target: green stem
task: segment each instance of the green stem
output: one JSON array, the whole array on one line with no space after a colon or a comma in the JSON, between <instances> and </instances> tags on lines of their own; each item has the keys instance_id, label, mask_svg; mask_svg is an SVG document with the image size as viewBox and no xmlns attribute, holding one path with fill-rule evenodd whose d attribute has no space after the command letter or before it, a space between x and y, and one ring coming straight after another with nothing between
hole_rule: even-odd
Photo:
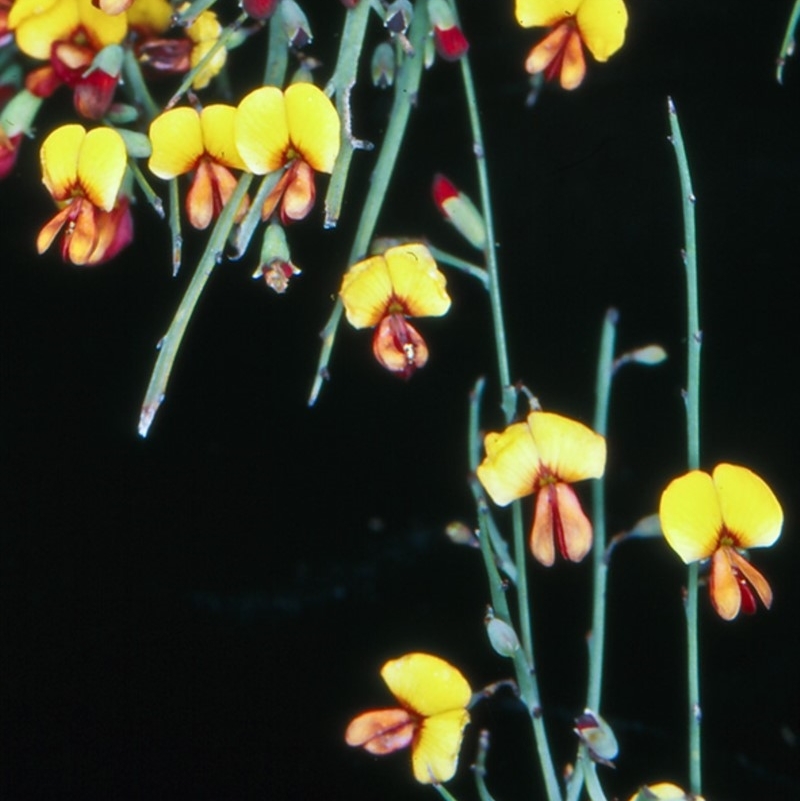
<instances>
[{"instance_id":1,"label":"green stem","mask_svg":"<svg viewBox=\"0 0 800 801\"><path fill-rule=\"evenodd\" d=\"M608 565L606 558L605 477L593 481L593 518L594 534L593 557L593 610L592 625L589 643L589 674L586 707L599 714L601 703L606 614L606 596ZM609 404L614 364L614 353L618 312L612 308L607 311L603 322L596 378L594 430L603 437L607 437Z\"/></svg>"},{"instance_id":2,"label":"green stem","mask_svg":"<svg viewBox=\"0 0 800 801\"><path fill-rule=\"evenodd\" d=\"M696 198L693 192L688 161L675 105L669 97L668 108L671 135L670 139L675 151L680 179L685 243L682 254L685 271L687 298L687 383L684 395L687 425L687 446L688 468L693 471L700 466L700 358L702 334L699 321L698 280L695 219ZM685 608L687 635L687 649L690 792L695 795L701 794L701 714L699 676L698 607L698 566L695 561L688 568Z\"/></svg>"},{"instance_id":3,"label":"green stem","mask_svg":"<svg viewBox=\"0 0 800 801\"><path fill-rule=\"evenodd\" d=\"M381 210L404 136L412 108L415 104L422 71L424 42L428 32L427 2L417 2L410 32L410 39L415 55L406 57L400 68L396 85L393 105L384 137L376 163L348 260L348 266L366 254ZM309 407L316 403L325 380L329 377L328 366L343 310L342 301L338 298L321 334L322 344L316 373L308 401Z\"/></svg>"},{"instance_id":4,"label":"green stem","mask_svg":"<svg viewBox=\"0 0 800 801\"><path fill-rule=\"evenodd\" d=\"M282 87L285 79L288 62L288 45L279 9L269 20L269 28L267 54L263 80L263 85L270 86Z\"/></svg>"},{"instance_id":5,"label":"green stem","mask_svg":"<svg viewBox=\"0 0 800 801\"><path fill-rule=\"evenodd\" d=\"M475 761L472 767L476 786L476 790L480 801L494 801L494 799L489 791L485 781L486 775L486 760L488 755L490 732L484 729L479 732L478 748Z\"/></svg>"},{"instance_id":6,"label":"green stem","mask_svg":"<svg viewBox=\"0 0 800 801\"><path fill-rule=\"evenodd\" d=\"M788 58L794 54L795 46L795 31L800 20L800 0L795 1L785 32L782 42L777 61L776 72L776 77L779 84L783 85L783 72L785 64Z\"/></svg>"},{"instance_id":7,"label":"green stem","mask_svg":"<svg viewBox=\"0 0 800 801\"><path fill-rule=\"evenodd\" d=\"M334 73L325 90L330 95L335 95L337 110L342 121L341 146L331 176L325 200L325 217L324 226L328 228L335 227L339 219L343 196L354 151L366 148L366 144L354 138L352 134L352 114L350 102L351 91L355 83L368 20L371 10L368 3L362 2L347 12L337 61Z\"/></svg>"},{"instance_id":8,"label":"green stem","mask_svg":"<svg viewBox=\"0 0 800 801\"><path fill-rule=\"evenodd\" d=\"M427 242L427 247L437 263L446 264L467 274L478 280L487 290L489 287L489 277L485 268L442 250Z\"/></svg>"},{"instance_id":9,"label":"green stem","mask_svg":"<svg viewBox=\"0 0 800 801\"><path fill-rule=\"evenodd\" d=\"M432 784L433 788L438 792L440 796L448 801L457 801L455 797L446 789L444 785L440 784Z\"/></svg>"},{"instance_id":10,"label":"green stem","mask_svg":"<svg viewBox=\"0 0 800 801\"><path fill-rule=\"evenodd\" d=\"M231 197L223 209L210 236L204 252L167 332L160 343L158 355L145 396L141 410L138 431L141 437L145 438L155 415L163 400L173 365L188 323L209 277L221 257L236 214L253 178L251 174L245 173L241 177Z\"/></svg>"},{"instance_id":11,"label":"green stem","mask_svg":"<svg viewBox=\"0 0 800 801\"><path fill-rule=\"evenodd\" d=\"M169 225L171 234L172 256L172 271L173 277L177 276L181 266L182 260L182 251L183 241L181 229L181 204L179 192L178 178L176 177L169 180Z\"/></svg>"},{"instance_id":12,"label":"green stem","mask_svg":"<svg viewBox=\"0 0 800 801\"><path fill-rule=\"evenodd\" d=\"M161 109L155 102L143 77L140 65L132 48L126 48L123 61L123 68L124 84L130 96L143 107L147 120L151 121L160 113Z\"/></svg>"}]
</instances>

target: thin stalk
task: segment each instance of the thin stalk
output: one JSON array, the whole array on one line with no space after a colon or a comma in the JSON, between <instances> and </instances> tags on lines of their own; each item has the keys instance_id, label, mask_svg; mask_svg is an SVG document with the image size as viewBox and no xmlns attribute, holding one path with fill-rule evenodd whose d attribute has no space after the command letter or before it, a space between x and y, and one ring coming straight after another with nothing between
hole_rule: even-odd
<instances>
[{"instance_id":1,"label":"thin stalk","mask_svg":"<svg viewBox=\"0 0 800 801\"><path fill-rule=\"evenodd\" d=\"M669 97L668 110L671 134L670 139L675 151L680 179L685 243L682 254L685 271L687 299L687 382L684 394L687 426L687 460L690 471L700 467L700 360L702 335L699 319L698 282L695 218L696 199L693 191L688 161L675 105ZM687 634L687 655L690 793L701 795L701 715L699 673L698 611L698 564L694 561L688 567L685 607Z\"/></svg>"},{"instance_id":2,"label":"thin stalk","mask_svg":"<svg viewBox=\"0 0 800 801\"><path fill-rule=\"evenodd\" d=\"M608 565L606 558L606 546L605 477L593 481L593 523L594 533L593 556L593 608L592 625L589 646L589 675L586 706L599 714L601 703L606 614L606 596ZM618 312L612 308L607 311L603 323L597 369L595 394L596 404L593 425L595 431L603 437L607 437L609 404L614 366L614 353Z\"/></svg>"},{"instance_id":3,"label":"thin stalk","mask_svg":"<svg viewBox=\"0 0 800 801\"><path fill-rule=\"evenodd\" d=\"M438 263L446 264L467 274L478 280L482 284L484 288L489 289L489 277L488 273L484 267L477 265L453 254L442 250L428 243L427 246L431 254Z\"/></svg>"},{"instance_id":4,"label":"thin stalk","mask_svg":"<svg viewBox=\"0 0 800 801\"><path fill-rule=\"evenodd\" d=\"M476 790L480 801L494 801L494 799L489 791L485 781L486 773L486 760L488 755L490 732L484 729L479 733L478 748L476 758L472 768L476 786Z\"/></svg>"},{"instance_id":5,"label":"thin stalk","mask_svg":"<svg viewBox=\"0 0 800 801\"><path fill-rule=\"evenodd\" d=\"M149 183L143 173L137 162L134 158L128 157L128 166L137 184L148 202L162 220L165 216L165 214L163 202Z\"/></svg>"},{"instance_id":6,"label":"thin stalk","mask_svg":"<svg viewBox=\"0 0 800 801\"><path fill-rule=\"evenodd\" d=\"M470 396L468 447L470 458L470 472L473 477L470 486L477 508L479 525L479 543L489 584L490 595L495 617L514 627L507 599L506 585L498 570L489 537L485 535L491 525L488 505L479 482L474 476L480 456L479 428L480 406L485 381L481 378L476 383ZM535 745L548 801L561 801L562 796L550 749L543 718L539 691L534 662L527 656L524 647L515 651L512 658L521 699L525 705L531 721Z\"/></svg>"},{"instance_id":7,"label":"thin stalk","mask_svg":"<svg viewBox=\"0 0 800 801\"><path fill-rule=\"evenodd\" d=\"M126 48L123 59L123 67L124 85L132 99L141 105L149 122L159 114L161 110L152 97L142 74L139 62L132 48Z\"/></svg>"},{"instance_id":8,"label":"thin stalk","mask_svg":"<svg viewBox=\"0 0 800 801\"><path fill-rule=\"evenodd\" d=\"M349 265L366 254L382 207L405 133L411 110L415 103L423 66L423 46L428 30L427 2L417 2L410 32L410 38L415 55L406 57L401 65L395 87L394 101L383 141L377 159L348 261ZM316 373L308 401L309 407L316 403L325 380L329 377L328 366L343 310L342 301L338 298L321 334L322 343Z\"/></svg>"},{"instance_id":9,"label":"thin stalk","mask_svg":"<svg viewBox=\"0 0 800 801\"><path fill-rule=\"evenodd\" d=\"M280 12L276 12L269 20L269 28L267 54L263 80L263 85L280 87L284 84L288 63L288 43L282 23Z\"/></svg>"},{"instance_id":10,"label":"thin stalk","mask_svg":"<svg viewBox=\"0 0 800 801\"><path fill-rule=\"evenodd\" d=\"M169 224L171 236L172 254L172 273L173 277L177 276L181 266L182 260L182 251L183 241L181 227L181 205L178 182L178 178L176 177L169 180Z\"/></svg>"},{"instance_id":11,"label":"thin stalk","mask_svg":"<svg viewBox=\"0 0 800 801\"><path fill-rule=\"evenodd\" d=\"M777 60L776 71L776 77L779 84L783 85L783 71L787 59L793 55L795 50L795 31L800 20L800 0L795 1L785 32Z\"/></svg>"},{"instance_id":12,"label":"thin stalk","mask_svg":"<svg viewBox=\"0 0 800 801\"><path fill-rule=\"evenodd\" d=\"M252 174L246 173L241 176L231 197L223 209L208 240L207 245L167 332L160 343L158 355L145 396L140 414L138 430L141 437L145 438L155 415L164 399L173 364L187 326L208 279L220 259L234 222L235 215L253 179Z\"/></svg>"},{"instance_id":13,"label":"thin stalk","mask_svg":"<svg viewBox=\"0 0 800 801\"><path fill-rule=\"evenodd\" d=\"M446 789L444 785L440 784L432 784L433 788L439 793L439 795L447 801L457 801L457 799Z\"/></svg>"},{"instance_id":14,"label":"thin stalk","mask_svg":"<svg viewBox=\"0 0 800 801\"><path fill-rule=\"evenodd\" d=\"M362 2L347 12L336 65L333 75L326 88L328 95L335 95L337 110L342 121L341 146L331 176L325 200L325 219L324 226L328 228L335 227L339 219L344 191L354 150L366 147L363 142L354 138L352 134L352 114L350 102L351 91L355 83L368 20L371 10L368 3Z\"/></svg>"}]
</instances>

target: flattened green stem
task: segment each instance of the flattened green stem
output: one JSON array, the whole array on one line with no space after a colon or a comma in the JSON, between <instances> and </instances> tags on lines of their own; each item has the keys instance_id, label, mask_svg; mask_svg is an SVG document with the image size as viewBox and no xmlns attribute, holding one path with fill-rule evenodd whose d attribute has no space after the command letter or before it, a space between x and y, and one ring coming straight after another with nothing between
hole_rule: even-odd
<instances>
[{"instance_id":1,"label":"flattened green stem","mask_svg":"<svg viewBox=\"0 0 800 801\"><path fill-rule=\"evenodd\" d=\"M476 786L476 790L480 801L494 801L494 799L489 791L485 781L486 773L486 761L488 754L490 733L484 729L479 733L478 748L475 761L472 768Z\"/></svg>"},{"instance_id":2,"label":"flattened green stem","mask_svg":"<svg viewBox=\"0 0 800 801\"><path fill-rule=\"evenodd\" d=\"M457 801L457 799L448 791L444 785L440 784L432 784L433 788L438 792L440 796L448 801Z\"/></svg>"},{"instance_id":3,"label":"flattened green stem","mask_svg":"<svg viewBox=\"0 0 800 801\"><path fill-rule=\"evenodd\" d=\"M476 383L470 396L468 442L471 475L470 486L477 508L479 527L479 543L489 583L490 596L495 616L512 627L513 623L508 603L505 583L498 570L490 539L485 533L489 531L491 524L488 506L481 486L475 475L480 455L479 421L481 400L486 381L481 377ZM512 658L520 696L529 714L533 732L535 745L548 801L561 801L562 795L552 759L542 713L535 663L522 647L515 651ZM518 566L523 574L523 566Z\"/></svg>"},{"instance_id":4,"label":"flattened green stem","mask_svg":"<svg viewBox=\"0 0 800 801\"><path fill-rule=\"evenodd\" d=\"M138 431L141 437L145 438L155 415L163 400L174 362L187 326L208 279L221 257L233 224L235 215L253 179L251 174L245 173L241 177L231 197L218 218L198 265L167 332L160 343L158 355L141 409Z\"/></svg>"},{"instance_id":5,"label":"flattened green stem","mask_svg":"<svg viewBox=\"0 0 800 801\"><path fill-rule=\"evenodd\" d=\"M423 65L423 44L428 32L427 2L418 2L415 6L413 21L410 30L410 39L415 55L404 58L398 73L393 104L383 141L381 145L348 261L348 267L366 254L381 210L404 136L411 110L415 104ZM329 377L328 366L343 310L342 301L338 298L321 334L322 344L316 373L308 401L309 407L316 403L325 380Z\"/></svg>"},{"instance_id":6,"label":"flattened green stem","mask_svg":"<svg viewBox=\"0 0 800 801\"><path fill-rule=\"evenodd\" d=\"M795 32L800 20L800 0L795 1L785 32L777 60L776 71L776 77L779 84L783 85L783 72L787 59L794 54L796 44L795 37Z\"/></svg>"},{"instance_id":7,"label":"flattened green stem","mask_svg":"<svg viewBox=\"0 0 800 801\"><path fill-rule=\"evenodd\" d=\"M593 556L593 610L592 625L589 643L589 675L586 706L595 712L600 713L602 686L606 615L606 594L608 565L606 560L605 489L605 476L593 482L593 525L594 533ZM595 394L596 400L594 430L604 437L608 435L608 414L614 365L614 353L618 312L612 308L607 311L603 323L597 369Z\"/></svg>"},{"instance_id":8,"label":"flattened green stem","mask_svg":"<svg viewBox=\"0 0 800 801\"><path fill-rule=\"evenodd\" d=\"M161 219L165 217L164 205L161 199L147 180L137 162L135 158L128 157L128 165L138 186L145 196L145 198Z\"/></svg>"},{"instance_id":9,"label":"flattened green stem","mask_svg":"<svg viewBox=\"0 0 800 801\"><path fill-rule=\"evenodd\" d=\"M368 20L371 12L369 3L361 2L347 12L336 66L333 75L326 88L328 94L335 97L337 110L342 121L341 146L331 176L325 201L325 217L324 226L328 228L335 227L340 215L342 199L353 154L356 149L365 147L363 143L353 138L352 131L352 117L350 103L350 94L355 82Z\"/></svg>"},{"instance_id":10,"label":"flattened green stem","mask_svg":"<svg viewBox=\"0 0 800 801\"><path fill-rule=\"evenodd\" d=\"M172 271L173 277L177 275L180 269L182 261L182 246L183 242L181 228L181 205L179 191L178 178L176 177L169 180L169 223L171 235L172 253Z\"/></svg>"},{"instance_id":11,"label":"flattened green stem","mask_svg":"<svg viewBox=\"0 0 800 801\"><path fill-rule=\"evenodd\" d=\"M288 63L288 44L279 9L269 20L268 48L263 81L263 85L270 86L282 87L285 80Z\"/></svg>"},{"instance_id":12,"label":"flattened green stem","mask_svg":"<svg viewBox=\"0 0 800 801\"><path fill-rule=\"evenodd\" d=\"M154 101L142 74L140 65L132 48L125 48L123 60L123 67L124 85L130 97L143 108L148 121L152 121L161 111L160 107Z\"/></svg>"},{"instance_id":13,"label":"flattened green stem","mask_svg":"<svg viewBox=\"0 0 800 801\"><path fill-rule=\"evenodd\" d=\"M671 98L668 98L668 113L671 133L670 140L676 153L681 189L685 244L682 254L685 271L687 298L687 382L684 394L687 425L687 458L689 470L698 469L700 462L700 412L699 405L701 344L702 336L699 319L698 280L695 219L696 198L693 192L689 166L676 108ZM700 796L702 783L701 760L701 714L699 676L698 607L698 566L696 562L688 565L685 607L687 634L687 668L688 690L690 792Z\"/></svg>"}]
</instances>

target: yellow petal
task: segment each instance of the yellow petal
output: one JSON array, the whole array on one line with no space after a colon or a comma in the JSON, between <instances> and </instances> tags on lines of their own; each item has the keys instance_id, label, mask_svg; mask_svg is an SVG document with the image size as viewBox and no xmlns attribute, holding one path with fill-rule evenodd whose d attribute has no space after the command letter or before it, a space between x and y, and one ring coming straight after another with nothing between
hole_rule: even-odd
<instances>
[{"instance_id":1,"label":"yellow petal","mask_svg":"<svg viewBox=\"0 0 800 801\"><path fill-rule=\"evenodd\" d=\"M547 69L550 65L562 52L566 44L567 38L575 35L575 31L572 25L562 24L552 30L531 50L526 59L525 64L526 71L531 74L537 74Z\"/></svg>"},{"instance_id":2,"label":"yellow petal","mask_svg":"<svg viewBox=\"0 0 800 801\"><path fill-rule=\"evenodd\" d=\"M783 520L783 513L780 504L769 486L758 476L747 468L724 463L717 466L713 472L713 479L718 493L722 516L726 529L737 537L736 546L742 548L765 547L772 545L780 536Z\"/></svg>"},{"instance_id":3,"label":"yellow petal","mask_svg":"<svg viewBox=\"0 0 800 801\"><path fill-rule=\"evenodd\" d=\"M484 442L486 456L477 469L478 478L495 503L503 507L512 501L530 494L535 491L541 470L540 455L526 422L511 424L501 433L492 432L486 435Z\"/></svg>"},{"instance_id":4,"label":"yellow petal","mask_svg":"<svg viewBox=\"0 0 800 801\"><path fill-rule=\"evenodd\" d=\"M546 567L552 566L555 561L555 541L553 519L553 510L550 498L552 486L544 486L537 495L529 543L532 554L539 563Z\"/></svg>"},{"instance_id":5,"label":"yellow petal","mask_svg":"<svg viewBox=\"0 0 800 801\"><path fill-rule=\"evenodd\" d=\"M223 46L216 48L216 41L201 41L193 46L190 53L190 67L195 68L204 60L213 49L214 53L210 58L195 75L192 81L192 89L199 90L206 88L213 78L217 76L224 66L227 59L227 49Z\"/></svg>"},{"instance_id":6,"label":"yellow petal","mask_svg":"<svg viewBox=\"0 0 800 801\"><path fill-rule=\"evenodd\" d=\"M563 89L572 90L578 87L582 82L586 73L586 64L583 52L583 46L579 35L573 31L565 42L564 51L559 80Z\"/></svg>"},{"instance_id":7,"label":"yellow petal","mask_svg":"<svg viewBox=\"0 0 800 801\"><path fill-rule=\"evenodd\" d=\"M126 14L110 15L94 6L92 0L77 0L80 23L90 42L98 51L107 45L120 43L124 40L127 33L127 18Z\"/></svg>"},{"instance_id":8,"label":"yellow petal","mask_svg":"<svg viewBox=\"0 0 800 801\"><path fill-rule=\"evenodd\" d=\"M368 752L378 755L387 754L408 746L412 739L417 723L405 709L391 708L393 709L372 710L360 715L350 722L345 733L345 740L348 745L364 747Z\"/></svg>"},{"instance_id":9,"label":"yellow petal","mask_svg":"<svg viewBox=\"0 0 800 801\"><path fill-rule=\"evenodd\" d=\"M576 494L570 485L561 483L544 485L537 495L530 545L533 556L544 566L550 566L554 563L556 545L562 557L573 562L580 562L591 549L593 532L591 523L583 511Z\"/></svg>"},{"instance_id":10,"label":"yellow petal","mask_svg":"<svg viewBox=\"0 0 800 801\"><path fill-rule=\"evenodd\" d=\"M186 173L196 167L197 162L204 152L203 133L199 113L191 107L181 107L171 109L159 115L152 122L149 129L152 152L147 165L152 173L163 179L169 179Z\"/></svg>"},{"instance_id":11,"label":"yellow petal","mask_svg":"<svg viewBox=\"0 0 800 801\"><path fill-rule=\"evenodd\" d=\"M269 86L257 89L245 96L237 108L234 126L236 147L249 172L259 175L271 172L283 166L287 160L287 152L290 145L285 103L283 94L278 88Z\"/></svg>"},{"instance_id":12,"label":"yellow petal","mask_svg":"<svg viewBox=\"0 0 800 801\"><path fill-rule=\"evenodd\" d=\"M78 198L72 203L77 206L76 212L71 216L70 225L64 233L64 241L61 252L66 254L70 262L78 266L82 266L90 263L92 255L98 243L99 235L96 218L98 211L94 206L83 198Z\"/></svg>"},{"instance_id":13,"label":"yellow petal","mask_svg":"<svg viewBox=\"0 0 800 801\"><path fill-rule=\"evenodd\" d=\"M224 166L236 169L246 169L245 165L236 147L234 131L236 108L232 106L223 104L215 104L203 108L200 114L200 124L202 131L202 139L205 151L216 161Z\"/></svg>"},{"instance_id":14,"label":"yellow petal","mask_svg":"<svg viewBox=\"0 0 800 801\"><path fill-rule=\"evenodd\" d=\"M441 658L423 653L411 653L383 664L381 674L389 689L406 708L422 716L427 717L454 710L464 710L469 702L472 694L471 688L464 677L457 669Z\"/></svg>"},{"instance_id":15,"label":"yellow petal","mask_svg":"<svg viewBox=\"0 0 800 801\"><path fill-rule=\"evenodd\" d=\"M86 136L80 150L77 167L78 180L88 199L97 207L108 212L112 210L116 202L127 165L127 153L124 142L120 134L111 128L102 127L91 130Z\"/></svg>"},{"instance_id":16,"label":"yellow petal","mask_svg":"<svg viewBox=\"0 0 800 801\"><path fill-rule=\"evenodd\" d=\"M522 27L549 27L568 17L573 16L581 4L581 0L517 0L515 10L517 20Z\"/></svg>"},{"instance_id":17,"label":"yellow petal","mask_svg":"<svg viewBox=\"0 0 800 801\"><path fill-rule=\"evenodd\" d=\"M308 83L296 83L289 86L285 92L286 115L290 140L294 151L316 171L328 173L332 171L340 146L340 122L337 110L328 97L315 85Z\"/></svg>"},{"instance_id":18,"label":"yellow petal","mask_svg":"<svg viewBox=\"0 0 800 801\"><path fill-rule=\"evenodd\" d=\"M535 411L528 415L527 422L543 464L551 475L561 482L570 483L589 478L598 478L603 475L606 458L606 446L605 439L581 423L554 413Z\"/></svg>"},{"instance_id":19,"label":"yellow petal","mask_svg":"<svg viewBox=\"0 0 800 801\"><path fill-rule=\"evenodd\" d=\"M60 201L68 199L76 187L78 158L81 147L86 136L86 130L80 124L67 124L59 127L49 134L41 145L40 158L43 182L54 199Z\"/></svg>"},{"instance_id":20,"label":"yellow petal","mask_svg":"<svg viewBox=\"0 0 800 801\"><path fill-rule=\"evenodd\" d=\"M15 32L16 43L22 52L33 58L41 60L49 60L53 42L67 38L80 25L80 17L76 0L15 0L9 11L8 27Z\"/></svg>"},{"instance_id":21,"label":"yellow petal","mask_svg":"<svg viewBox=\"0 0 800 801\"><path fill-rule=\"evenodd\" d=\"M423 244L407 244L388 249L384 254L395 297L402 303L404 313L410 317L443 316L448 310L452 301L447 293L445 276L439 271L432 256Z\"/></svg>"},{"instance_id":22,"label":"yellow petal","mask_svg":"<svg viewBox=\"0 0 800 801\"><path fill-rule=\"evenodd\" d=\"M455 773L464 730L470 719L467 710L458 709L428 717L422 723L419 734L412 747L412 762L415 778L422 783L442 783L451 779Z\"/></svg>"},{"instance_id":23,"label":"yellow petal","mask_svg":"<svg viewBox=\"0 0 800 801\"><path fill-rule=\"evenodd\" d=\"M577 8L576 17L577 23L584 43L596 60L601 62L605 61L623 45L628 19L626 7L623 0L583 0Z\"/></svg>"},{"instance_id":24,"label":"yellow petal","mask_svg":"<svg viewBox=\"0 0 800 801\"><path fill-rule=\"evenodd\" d=\"M649 797L663 801L687 801L687 796L681 788L671 783L662 782L647 786L641 789L646 790L650 795ZM641 796L641 792L637 791L628 801L637 801ZM694 801L702 801L701 797L696 797Z\"/></svg>"},{"instance_id":25,"label":"yellow petal","mask_svg":"<svg viewBox=\"0 0 800 801\"><path fill-rule=\"evenodd\" d=\"M711 600L716 612L725 620L732 620L738 615L741 605L741 592L737 578L733 571L730 556L734 551L728 547L722 547L715 552L712 558L709 580L709 588Z\"/></svg>"},{"instance_id":26,"label":"yellow petal","mask_svg":"<svg viewBox=\"0 0 800 801\"><path fill-rule=\"evenodd\" d=\"M36 245L37 251L40 255L47 251L67 221L72 211L69 205L67 205L53 216L42 228L37 236Z\"/></svg>"},{"instance_id":27,"label":"yellow petal","mask_svg":"<svg viewBox=\"0 0 800 801\"><path fill-rule=\"evenodd\" d=\"M710 557L716 549L723 522L718 496L713 480L707 473L697 470L688 473L672 481L663 492L660 501L659 516L662 530L667 541L685 563L691 562Z\"/></svg>"},{"instance_id":28,"label":"yellow petal","mask_svg":"<svg viewBox=\"0 0 800 801\"><path fill-rule=\"evenodd\" d=\"M170 27L174 10L168 0L135 0L127 12L128 23L131 28L139 29L152 35L162 33Z\"/></svg>"},{"instance_id":29,"label":"yellow petal","mask_svg":"<svg viewBox=\"0 0 800 801\"><path fill-rule=\"evenodd\" d=\"M345 309L346 316L351 325L358 329L377 325L385 315L388 302L392 297L393 289L385 258L379 255L368 258L353 265L344 275L339 293Z\"/></svg>"}]
</instances>

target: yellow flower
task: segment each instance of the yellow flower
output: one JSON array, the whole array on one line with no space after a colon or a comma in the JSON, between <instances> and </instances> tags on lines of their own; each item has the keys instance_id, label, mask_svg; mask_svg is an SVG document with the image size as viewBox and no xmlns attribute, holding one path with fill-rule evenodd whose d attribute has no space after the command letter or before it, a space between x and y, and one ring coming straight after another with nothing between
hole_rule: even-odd
<instances>
[{"instance_id":1,"label":"yellow flower","mask_svg":"<svg viewBox=\"0 0 800 801\"><path fill-rule=\"evenodd\" d=\"M274 87L261 87L248 94L238 105L235 123L235 137L238 150L249 171L260 176L284 168L285 172L267 199L262 210L262 217L266 220L280 203L283 222L303 219L313 207L315 196L314 171L328 173L332 171L340 146L340 120L334 105L318 87L309 83L294 83L284 91Z\"/></svg>"},{"instance_id":2,"label":"yellow flower","mask_svg":"<svg viewBox=\"0 0 800 801\"><path fill-rule=\"evenodd\" d=\"M586 69L583 48L584 44L597 61L604 62L621 47L624 41L628 18L627 11L623 0L516 0L516 14L519 24L525 27L546 27L551 29L545 38L531 50L526 61L526 70L532 74L543 72L549 80L559 77L563 89L574 89L582 82Z\"/></svg>"},{"instance_id":3,"label":"yellow flower","mask_svg":"<svg viewBox=\"0 0 800 801\"><path fill-rule=\"evenodd\" d=\"M215 13L207 10L202 12L186 30L186 34L193 44L190 54L190 66L193 70L200 62L216 45L222 32L222 28ZM192 86L196 91L207 87L212 79L221 71L227 60L227 51L225 47L219 47L209 61L195 76L192 82ZM188 3L182 6L180 10L188 7Z\"/></svg>"},{"instance_id":4,"label":"yellow flower","mask_svg":"<svg viewBox=\"0 0 800 801\"><path fill-rule=\"evenodd\" d=\"M503 506L538 491L530 540L531 552L542 565L549 566L554 563L556 545L562 557L578 563L589 552L592 541L592 526L582 509L571 484L582 479L601 477L605 468L606 448L605 439L580 423L553 413L534 411L529 414L526 421L510 425L502 433L489 433L485 439L485 458L477 470L478 478L496 504Z\"/></svg>"},{"instance_id":5,"label":"yellow flower","mask_svg":"<svg viewBox=\"0 0 800 801\"><path fill-rule=\"evenodd\" d=\"M124 14L111 16L93 5L91 0L16 0L9 13L8 24L10 29L14 31L17 45L23 53L35 59L50 60L52 46L55 42L71 39L77 32L81 32L87 45L96 52L108 45L122 42L127 32L127 20Z\"/></svg>"},{"instance_id":6,"label":"yellow flower","mask_svg":"<svg viewBox=\"0 0 800 801\"><path fill-rule=\"evenodd\" d=\"M672 481L662 494L659 513L662 530L667 541L685 563L711 558L711 570L709 586L712 605L724 620L733 620L740 612L753 613L756 609L756 595L768 609L772 602L772 591L766 579L739 553L739 549L771 546L779 537L783 521L783 512L777 499L766 483L753 472L743 467L724 463L716 466L711 475L699 470L692 471Z\"/></svg>"},{"instance_id":7,"label":"yellow flower","mask_svg":"<svg viewBox=\"0 0 800 801\"><path fill-rule=\"evenodd\" d=\"M128 200L119 196L127 164L127 155L122 137L112 128L97 128L87 133L80 124L63 125L51 133L42 144L40 155L44 184L61 209L42 229L37 238L38 253L46 251L63 228L62 256L76 265L92 265L108 259L130 242L132 231Z\"/></svg>"},{"instance_id":8,"label":"yellow flower","mask_svg":"<svg viewBox=\"0 0 800 801\"><path fill-rule=\"evenodd\" d=\"M414 777L421 783L441 783L450 780L455 772L464 729L470 720L467 708L472 694L468 682L455 667L438 657L422 653L411 653L385 663L380 674L401 706L396 708L368 711L352 720L345 733L345 741L352 746L361 746L371 753L381 755L411 746Z\"/></svg>"},{"instance_id":9,"label":"yellow flower","mask_svg":"<svg viewBox=\"0 0 800 801\"><path fill-rule=\"evenodd\" d=\"M234 140L234 122L236 111L234 107L222 104L204 107L200 113L191 107L172 108L156 117L150 125L149 134L152 150L148 163L149 168L158 178L169 179L194 171L194 177L186 199L187 215L193 227L202 231L218 215L234 191L236 180L229 169L245 169ZM241 216L247 211L247 203L245 199L237 214Z\"/></svg>"},{"instance_id":10,"label":"yellow flower","mask_svg":"<svg viewBox=\"0 0 800 801\"><path fill-rule=\"evenodd\" d=\"M703 796L691 796L686 793L679 787L671 783L663 782L644 786L628 800L631 801L649 801L656 798L660 801L704 801Z\"/></svg>"},{"instance_id":11,"label":"yellow flower","mask_svg":"<svg viewBox=\"0 0 800 801\"><path fill-rule=\"evenodd\" d=\"M373 353L382 366L407 378L427 362L429 352L424 340L414 327L409 324L405 317L442 316L448 311L451 301L446 289L446 281L427 248L421 244L415 243L390 248L383 254L368 258L351 266L345 275L339 293L348 320L354 328L376 327L373 343Z\"/></svg>"}]
</instances>

